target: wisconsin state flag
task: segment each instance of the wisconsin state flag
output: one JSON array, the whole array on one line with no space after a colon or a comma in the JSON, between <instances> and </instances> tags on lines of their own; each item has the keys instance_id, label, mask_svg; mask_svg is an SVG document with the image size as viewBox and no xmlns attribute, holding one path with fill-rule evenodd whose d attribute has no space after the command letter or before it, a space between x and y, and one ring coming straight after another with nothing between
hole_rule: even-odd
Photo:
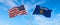
<instances>
[{"instance_id":1,"label":"wisconsin state flag","mask_svg":"<svg viewBox=\"0 0 60 25\"><path fill-rule=\"evenodd\" d=\"M9 10L9 14L10 18L12 18L18 15L18 14L23 15L28 13L26 11L24 5L22 5L18 7L15 7Z\"/></svg>"},{"instance_id":2,"label":"wisconsin state flag","mask_svg":"<svg viewBox=\"0 0 60 25\"><path fill-rule=\"evenodd\" d=\"M41 14L44 15L44 16L49 18L50 16L51 18L51 14L52 10L48 9L48 8L37 5L36 6L36 7L33 13L33 14L37 14L37 15Z\"/></svg>"}]
</instances>

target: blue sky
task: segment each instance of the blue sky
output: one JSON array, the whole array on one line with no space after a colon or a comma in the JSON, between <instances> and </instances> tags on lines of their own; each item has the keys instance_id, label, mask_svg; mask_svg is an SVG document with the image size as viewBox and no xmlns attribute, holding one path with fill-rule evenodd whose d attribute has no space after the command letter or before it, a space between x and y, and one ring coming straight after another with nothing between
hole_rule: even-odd
<instances>
[{"instance_id":1,"label":"blue sky","mask_svg":"<svg viewBox=\"0 0 60 25\"><path fill-rule=\"evenodd\" d=\"M0 0L0 25L60 25L60 0ZM42 15L32 15L32 14L34 10L36 5L38 5L49 8L49 9L53 10L51 14L52 15L51 18L47 18ZM24 5L27 12L27 15L19 15L13 18L9 18L9 15L8 10L14 7L16 7L22 5L23 4Z\"/></svg>"}]
</instances>

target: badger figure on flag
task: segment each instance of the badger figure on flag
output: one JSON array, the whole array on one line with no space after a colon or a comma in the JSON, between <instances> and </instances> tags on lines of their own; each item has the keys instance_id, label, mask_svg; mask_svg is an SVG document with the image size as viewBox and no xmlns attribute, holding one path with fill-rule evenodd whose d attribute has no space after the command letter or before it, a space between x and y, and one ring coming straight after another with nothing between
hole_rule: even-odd
<instances>
[{"instance_id":1,"label":"badger figure on flag","mask_svg":"<svg viewBox=\"0 0 60 25\"><path fill-rule=\"evenodd\" d=\"M10 18L12 18L18 15L18 14L23 15L28 13L26 11L24 5L22 5L18 7L13 7L13 8L9 10L9 14Z\"/></svg>"}]
</instances>

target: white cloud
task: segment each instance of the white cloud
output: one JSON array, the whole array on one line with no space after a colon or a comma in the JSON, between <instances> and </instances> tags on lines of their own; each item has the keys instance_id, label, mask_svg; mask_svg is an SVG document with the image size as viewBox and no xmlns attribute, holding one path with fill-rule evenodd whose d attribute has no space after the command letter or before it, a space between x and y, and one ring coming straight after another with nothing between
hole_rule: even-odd
<instances>
[{"instance_id":1,"label":"white cloud","mask_svg":"<svg viewBox=\"0 0 60 25\"><path fill-rule=\"evenodd\" d=\"M7 0L7 2L6 3L11 6L14 7L17 5L11 0Z\"/></svg>"},{"instance_id":2,"label":"white cloud","mask_svg":"<svg viewBox=\"0 0 60 25\"><path fill-rule=\"evenodd\" d=\"M56 19L52 19L54 20L51 19L50 21L46 20L47 19L42 17L42 16L35 16L35 20L36 24L41 25L60 25L60 20Z\"/></svg>"},{"instance_id":3,"label":"white cloud","mask_svg":"<svg viewBox=\"0 0 60 25\"><path fill-rule=\"evenodd\" d=\"M12 8L12 7L16 7L18 5L15 4L16 1L18 4L17 0L0 0L1 3L4 3L4 6L6 4ZM7 10L5 11L9 10L5 7L1 7L4 9L1 10ZM15 1L15 2L14 2L14 1Z\"/></svg>"},{"instance_id":4,"label":"white cloud","mask_svg":"<svg viewBox=\"0 0 60 25\"><path fill-rule=\"evenodd\" d=\"M44 24L48 22L49 21L45 21L47 20L41 17L43 16L35 16L35 22L39 25L46 25Z\"/></svg>"},{"instance_id":5,"label":"white cloud","mask_svg":"<svg viewBox=\"0 0 60 25\"><path fill-rule=\"evenodd\" d=\"M36 5L43 4L46 2L44 1L40 2L34 4Z\"/></svg>"},{"instance_id":6,"label":"white cloud","mask_svg":"<svg viewBox=\"0 0 60 25\"><path fill-rule=\"evenodd\" d=\"M13 0L18 4L20 4L17 0Z\"/></svg>"},{"instance_id":7,"label":"white cloud","mask_svg":"<svg viewBox=\"0 0 60 25\"><path fill-rule=\"evenodd\" d=\"M0 2L2 2L3 4L4 0L0 0Z\"/></svg>"},{"instance_id":8,"label":"white cloud","mask_svg":"<svg viewBox=\"0 0 60 25\"><path fill-rule=\"evenodd\" d=\"M60 14L55 15L59 17L60 17Z\"/></svg>"},{"instance_id":9,"label":"white cloud","mask_svg":"<svg viewBox=\"0 0 60 25\"><path fill-rule=\"evenodd\" d=\"M36 2L36 3L35 2L36 0L31 0L31 3L35 3L35 5L40 5L40 4L44 4L46 2L46 0L38 0L38 2ZM33 5L34 5L34 4Z\"/></svg>"},{"instance_id":10,"label":"white cloud","mask_svg":"<svg viewBox=\"0 0 60 25\"><path fill-rule=\"evenodd\" d=\"M12 1L14 0L0 0L0 2L8 5L12 7L14 6L15 8L16 4Z\"/></svg>"},{"instance_id":11,"label":"white cloud","mask_svg":"<svg viewBox=\"0 0 60 25\"><path fill-rule=\"evenodd\" d=\"M40 5L45 3L46 1L47 0L44 0L40 1L34 4L35 5Z\"/></svg>"}]
</instances>

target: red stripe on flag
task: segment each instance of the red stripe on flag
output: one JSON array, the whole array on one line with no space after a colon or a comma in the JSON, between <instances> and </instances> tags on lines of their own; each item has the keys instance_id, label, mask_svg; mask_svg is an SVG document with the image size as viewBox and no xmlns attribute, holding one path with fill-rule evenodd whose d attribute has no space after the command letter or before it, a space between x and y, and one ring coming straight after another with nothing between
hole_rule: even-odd
<instances>
[{"instance_id":1,"label":"red stripe on flag","mask_svg":"<svg viewBox=\"0 0 60 25\"><path fill-rule=\"evenodd\" d=\"M19 12L18 8L13 8L9 10L9 14L10 18L17 16L19 13Z\"/></svg>"},{"instance_id":2,"label":"red stripe on flag","mask_svg":"<svg viewBox=\"0 0 60 25\"><path fill-rule=\"evenodd\" d=\"M18 13L21 15L26 14L26 10L22 10Z\"/></svg>"}]
</instances>

